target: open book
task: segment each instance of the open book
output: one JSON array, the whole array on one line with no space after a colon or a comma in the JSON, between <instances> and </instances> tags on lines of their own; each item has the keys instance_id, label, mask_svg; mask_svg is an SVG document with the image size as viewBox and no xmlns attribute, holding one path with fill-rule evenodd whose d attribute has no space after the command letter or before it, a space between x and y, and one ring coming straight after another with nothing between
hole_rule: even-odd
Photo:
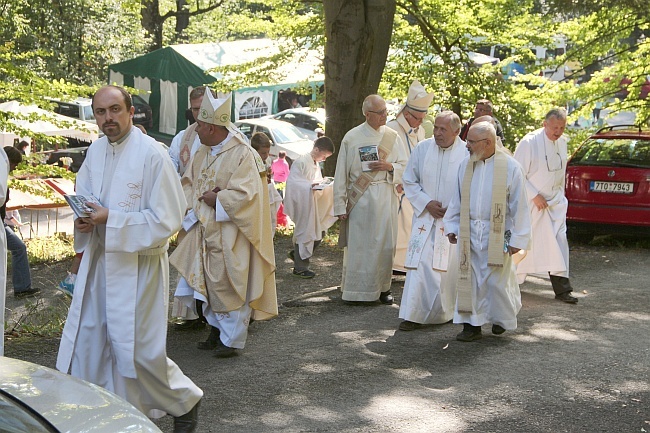
<instances>
[{"instance_id":1,"label":"open book","mask_svg":"<svg viewBox=\"0 0 650 433\"><path fill-rule=\"evenodd\" d=\"M319 183L312 186L313 191L314 190L322 190L327 187L332 185L335 178L331 177L324 177Z\"/></svg>"},{"instance_id":2,"label":"open book","mask_svg":"<svg viewBox=\"0 0 650 433\"><path fill-rule=\"evenodd\" d=\"M379 161L378 150L378 145L370 145L368 146L363 146L359 148L360 159L363 172L373 171L369 168L369 164L373 162Z\"/></svg>"},{"instance_id":3,"label":"open book","mask_svg":"<svg viewBox=\"0 0 650 433\"><path fill-rule=\"evenodd\" d=\"M81 218L88 217L91 212L92 214L95 210L85 204L89 202L101 205L101 203L94 196L72 195L64 195L64 197L74 212L77 217Z\"/></svg>"}]
</instances>

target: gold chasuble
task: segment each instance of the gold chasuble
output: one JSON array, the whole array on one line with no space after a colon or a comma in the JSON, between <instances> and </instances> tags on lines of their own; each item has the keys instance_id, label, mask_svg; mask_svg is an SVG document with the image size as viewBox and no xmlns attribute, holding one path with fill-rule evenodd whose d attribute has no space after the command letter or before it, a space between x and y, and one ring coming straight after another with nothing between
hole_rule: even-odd
<instances>
[{"instance_id":1,"label":"gold chasuble","mask_svg":"<svg viewBox=\"0 0 650 433\"><path fill-rule=\"evenodd\" d=\"M257 164L254 150L235 134L214 157L210 147L201 145L181 181L187 201L198 220L180 240L178 246L170 258L170 263L175 266L193 289L207 297L211 309L216 313L224 313L239 309L249 298L254 320L265 320L277 315L277 299L275 281L275 261L272 237L269 198L266 182L261 181L260 172L265 169ZM216 210L197 199L205 192L219 187L217 198L231 221L216 222Z\"/></svg>"},{"instance_id":2,"label":"gold chasuble","mask_svg":"<svg viewBox=\"0 0 650 433\"><path fill-rule=\"evenodd\" d=\"M459 248L459 271L457 288L458 292L457 304L459 313L472 313L472 287L470 221L470 194L475 162L469 161L464 174L461 190L460 226L458 242ZM505 153L497 149L494 158L494 168L492 189L488 251L488 266L503 267L504 257L508 252L504 252L504 243L507 189L506 185L508 172L507 167L508 161Z\"/></svg>"}]
</instances>

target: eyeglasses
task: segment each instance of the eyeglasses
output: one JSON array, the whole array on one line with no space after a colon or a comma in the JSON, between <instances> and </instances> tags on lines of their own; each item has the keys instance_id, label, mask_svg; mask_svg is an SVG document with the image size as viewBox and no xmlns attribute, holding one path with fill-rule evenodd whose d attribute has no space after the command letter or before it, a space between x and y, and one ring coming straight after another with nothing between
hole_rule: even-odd
<instances>
[{"instance_id":1,"label":"eyeglasses","mask_svg":"<svg viewBox=\"0 0 650 433\"><path fill-rule=\"evenodd\" d=\"M476 144L482 141L487 141L487 139L480 139L478 140L466 140L467 145L472 146L472 147Z\"/></svg>"},{"instance_id":2,"label":"eyeglasses","mask_svg":"<svg viewBox=\"0 0 650 433\"><path fill-rule=\"evenodd\" d=\"M387 109L384 109L380 111L367 110L367 112L373 113L378 115L381 116L386 115L387 113Z\"/></svg>"},{"instance_id":3,"label":"eyeglasses","mask_svg":"<svg viewBox=\"0 0 650 433\"><path fill-rule=\"evenodd\" d=\"M546 142L544 145L545 157L547 168L549 172L554 172L561 171L563 167L563 162L557 146L556 142L553 142L554 149L557 156L557 160L559 161L559 166L558 168L555 164L553 168L552 169L549 163L549 155L548 157ZM553 155L550 156L553 157Z\"/></svg>"},{"instance_id":4,"label":"eyeglasses","mask_svg":"<svg viewBox=\"0 0 650 433\"><path fill-rule=\"evenodd\" d=\"M407 110L405 110L405 114L407 114L413 119L418 122L422 122L425 119L426 115L421 116L423 117L418 117L416 116L411 112Z\"/></svg>"}]
</instances>

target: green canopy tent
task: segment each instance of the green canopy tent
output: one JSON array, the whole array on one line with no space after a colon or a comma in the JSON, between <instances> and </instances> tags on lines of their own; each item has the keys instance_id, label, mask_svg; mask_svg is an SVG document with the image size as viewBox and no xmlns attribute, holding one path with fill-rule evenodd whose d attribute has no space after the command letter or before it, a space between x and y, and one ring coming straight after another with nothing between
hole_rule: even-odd
<instances>
[{"instance_id":1,"label":"green canopy tent","mask_svg":"<svg viewBox=\"0 0 650 433\"><path fill-rule=\"evenodd\" d=\"M257 39L214 43L172 45L121 63L109 65L109 83L128 86L141 90L141 96L152 106L154 125L150 132L163 138L175 135L179 131L187 127L185 112L189 105L189 94L194 87L207 84L219 91L219 74L206 72L216 67L236 65L252 62L261 57L266 57L278 52L279 42L268 39ZM278 108L278 97L283 91L309 83L314 95L323 84L323 75L319 72L321 64L320 55L317 51L308 51L300 59L282 66L278 72L284 77L280 82L262 84L258 86L239 89L233 92L234 119L254 117L259 117L277 112Z\"/></svg>"}]
</instances>

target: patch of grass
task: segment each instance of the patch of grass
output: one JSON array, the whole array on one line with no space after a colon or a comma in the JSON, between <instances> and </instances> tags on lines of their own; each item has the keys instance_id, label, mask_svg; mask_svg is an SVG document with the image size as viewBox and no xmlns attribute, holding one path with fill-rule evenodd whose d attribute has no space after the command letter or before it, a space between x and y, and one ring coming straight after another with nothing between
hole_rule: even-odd
<instances>
[{"instance_id":1,"label":"patch of grass","mask_svg":"<svg viewBox=\"0 0 650 433\"><path fill-rule=\"evenodd\" d=\"M75 254L73 247L73 242L72 237L66 236L53 236L47 237L34 238L25 240L28 252L29 261L32 265L36 264L49 263L66 259L73 257Z\"/></svg>"},{"instance_id":2,"label":"patch of grass","mask_svg":"<svg viewBox=\"0 0 650 433\"><path fill-rule=\"evenodd\" d=\"M648 237L627 236L621 235L606 235L602 236L596 236L589 244L594 246L607 247L615 247L623 249L650 249L650 238Z\"/></svg>"},{"instance_id":3,"label":"patch of grass","mask_svg":"<svg viewBox=\"0 0 650 433\"><path fill-rule=\"evenodd\" d=\"M27 334L31 335L52 337L61 335L66 320L70 302L68 298L58 297L50 302L46 302L43 298L39 298L33 301L26 300L21 314L13 321L7 321L5 324L5 331L9 336L18 337Z\"/></svg>"}]
</instances>

